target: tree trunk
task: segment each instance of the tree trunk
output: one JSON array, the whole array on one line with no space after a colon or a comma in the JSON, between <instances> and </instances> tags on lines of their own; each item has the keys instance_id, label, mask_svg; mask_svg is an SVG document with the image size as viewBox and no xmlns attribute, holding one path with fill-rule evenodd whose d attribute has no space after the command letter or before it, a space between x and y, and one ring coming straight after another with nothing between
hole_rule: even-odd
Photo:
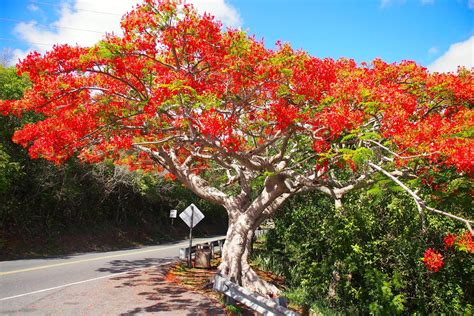
<instances>
[{"instance_id":1,"label":"tree trunk","mask_svg":"<svg viewBox=\"0 0 474 316\"><path fill-rule=\"evenodd\" d=\"M279 290L273 285L261 279L251 267L249 263L251 252L252 239L255 229L256 220L244 213L240 213L236 216L229 215L229 227L227 232L226 239L222 253L222 261L219 267L220 272L234 282L246 288L266 296L273 297L279 293Z\"/></svg>"}]
</instances>

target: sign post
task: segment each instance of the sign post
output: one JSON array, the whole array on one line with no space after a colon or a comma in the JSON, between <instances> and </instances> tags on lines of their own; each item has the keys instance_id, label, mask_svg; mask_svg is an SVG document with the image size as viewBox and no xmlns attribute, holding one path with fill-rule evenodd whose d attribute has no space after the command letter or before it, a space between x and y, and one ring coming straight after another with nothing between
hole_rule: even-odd
<instances>
[{"instance_id":1,"label":"sign post","mask_svg":"<svg viewBox=\"0 0 474 316\"><path fill-rule=\"evenodd\" d=\"M192 267L192 233L193 227L197 225L204 217L204 214L193 204L189 205L184 211L179 214L179 217L190 227L189 240L189 246L188 263L189 267Z\"/></svg>"},{"instance_id":2,"label":"sign post","mask_svg":"<svg viewBox=\"0 0 474 316\"><path fill-rule=\"evenodd\" d=\"M174 224L174 220L177 216L177 210L173 210L175 209L171 210L170 211L171 224L173 225Z\"/></svg>"},{"instance_id":3,"label":"sign post","mask_svg":"<svg viewBox=\"0 0 474 316\"><path fill-rule=\"evenodd\" d=\"M191 223L190 227L189 240L189 260L188 265L191 269L192 265L192 233L193 227L194 211L194 207L195 206L191 205L191 218L190 223Z\"/></svg>"}]
</instances>

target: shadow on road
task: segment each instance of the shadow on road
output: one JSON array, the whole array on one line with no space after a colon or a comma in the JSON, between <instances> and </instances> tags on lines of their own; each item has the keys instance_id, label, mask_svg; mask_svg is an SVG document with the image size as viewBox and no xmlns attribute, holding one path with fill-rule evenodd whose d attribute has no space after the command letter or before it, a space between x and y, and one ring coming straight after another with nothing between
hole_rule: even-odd
<instances>
[{"instance_id":1,"label":"shadow on road","mask_svg":"<svg viewBox=\"0 0 474 316\"><path fill-rule=\"evenodd\" d=\"M101 272L108 271L112 273L130 272L110 279L113 283L114 288L125 290L135 295L136 306L119 315L134 315L152 312L157 313L162 312L170 314L171 313L178 315L221 315L225 314L220 303L199 293L193 292L175 283L169 282L165 278L171 266L167 264L175 260L170 258L161 259L151 258L147 258L142 260L115 260L110 262L110 267L101 268L97 270Z\"/></svg>"},{"instance_id":2,"label":"shadow on road","mask_svg":"<svg viewBox=\"0 0 474 316\"><path fill-rule=\"evenodd\" d=\"M170 257L168 258L146 258L138 260L113 260L109 262L109 266L97 269L96 271L100 272L121 273L125 272L132 271L139 269L149 268L158 266L168 264L176 260L175 258Z\"/></svg>"}]
</instances>

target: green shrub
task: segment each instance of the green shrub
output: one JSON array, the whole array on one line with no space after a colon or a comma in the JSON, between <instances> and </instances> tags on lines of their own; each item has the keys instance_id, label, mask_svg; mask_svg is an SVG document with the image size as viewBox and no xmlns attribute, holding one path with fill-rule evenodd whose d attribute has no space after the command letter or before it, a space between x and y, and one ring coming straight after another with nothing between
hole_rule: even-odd
<instances>
[{"instance_id":1,"label":"green shrub","mask_svg":"<svg viewBox=\"0 0 474 316\"><path fill-rule=\"evenodd\" d=\"M275 218L275 228L268 233L266 240L266 252L257 252L260 262L265 262L268 269L278 271L285 276L289 287L287 295L293 302L320 310L328 308L334 312L391 315L414 313L426 314L430 313L471 314L474 295L473 269L474 257L471 253L443 249L443 238L446 230L455 231L464 229L444 217L427 214L428 230L422 233L417 211L411 199L401 192L389 192L376 197L369 193L355 192L344 200L344 208L335 210L331 200L321 195L309 195L291 200L279 216ZM442 250L445 257L445 265L437 272L428 271L421 260L424 252L429 246Z\"/></svg>"}]
</instances>

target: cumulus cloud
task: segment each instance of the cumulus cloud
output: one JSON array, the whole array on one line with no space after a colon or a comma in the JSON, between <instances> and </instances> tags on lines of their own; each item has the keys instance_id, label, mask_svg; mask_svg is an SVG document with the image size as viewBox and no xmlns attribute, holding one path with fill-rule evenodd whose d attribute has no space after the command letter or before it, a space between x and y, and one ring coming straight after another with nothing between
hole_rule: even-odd
<instances>
[{"instance_id":1,"label":"cumulus cloud","mask_svg":"<svg viewBox=\"0 0 474 316\"><path fill-rule=\"evenodd\" d=\"M474 68L474 36L472 36L465 41L452 44L446 52L427 67L432 72L455 72L458 66L463 66L469 69Z\"/></svg>"},{"instance_id":2,"label":"cumulus cloud","mask_svg":"<svg viewBox=\"0 0 474 316\"><path fill-rule=\"evenodd\" d=\"M23 58L31 51L35 50L40 52L44 52L52 47L52 45L58 43L77 44L85 46L94 44L107 33L113 33L120 34L120 20L122 15L128 11L135 5L142 1L136 0L99 0L91 2L90 0L74 0L71 2L64 2L59 6L55 7L59 12L59 18L46 26L39 24L35 21L23 22L16 25L14 31L18 38L27 42L31 45L27 50L14 49L13 53L12 64ZM188 2L193 4L200 13L207 12L213 15L220 20L226 25L236 27L241 24L241 20L237 10L227 3L226 0L188 0Z\"/></svg>"},{"instance_id":3,"label":"cumulus cloud","mask_svg":"<svg viewBox=\"0 0 474 316\"><path fill-rule=\"evenodd\" d=\"M383 8L387 8L393 5L402 5L406 3L408 1L406 0L380 0L380 7Z\"/></svg>"},{"instance_id":4,"label":"cumulus cloud","mask_svg":"<svg viewBox=\"0 0 474 316\"><path fill-rule=\"evenodd\" d=\"M37 5L33 4L29 4L27 7L28 10L34 12L38 11L39 9L39 7Z\"/></svg>"},{"instance_id":5,"label":"cumulus cloud","mask_svg":"<svg viewBox=\"0 0 474 316\"><path fill-rule=\"evenodd\" d=\"M406 0L380 0L380 7L383 8L389 7L393 4L397 4L399 5L404 4L408 1ZM467 1L467 5L469 9L474 9L474 0L462 0L463 3L466 3ZM422 5L431 5L435 3L435 0L419 0ZM460 2L460 0L457 1Z\"/></svg>"},{"instance_id":6,"label":"cumulus cloud","mask_svg":"<svg viewBox=\"0 0 474 316\"><path fill-rule=\"evenodd\" d=\"M430 56L437 55L439 53L439 49L436 47L431 47L428 51L428 53Z\"/></svg>"},{"instance_id":7,"label":"cumulus cloud","mask_svg":"<svg viewBox=\"0 0 474 316\"><path fill-rule=\"evenodd\" d=\"M225 25L229 26L236 27L240 26L242 22L238 12L235 8L228 4L227 4L225 0L193 0L188 2L193 4L201 13L206 12L210 13L216 17L217 19L222 21Z\"/></svg>"},{"instance_id":8,"label":"cumulus cloud","mask_svg":"<svg viewBox=\"0 0 474 316\"><path fill-rule=\"evenodd\" d=\"M381 8L385 8L390 6L393 4L397 4L399 5L404 4L408 1L404 0L380 0L380 6ZM435 0L420 0L420 3L423 5L429 5L434 4ZM468 0L471 2L474 4L474 0Z\"/></svg>"}]
</instances>

